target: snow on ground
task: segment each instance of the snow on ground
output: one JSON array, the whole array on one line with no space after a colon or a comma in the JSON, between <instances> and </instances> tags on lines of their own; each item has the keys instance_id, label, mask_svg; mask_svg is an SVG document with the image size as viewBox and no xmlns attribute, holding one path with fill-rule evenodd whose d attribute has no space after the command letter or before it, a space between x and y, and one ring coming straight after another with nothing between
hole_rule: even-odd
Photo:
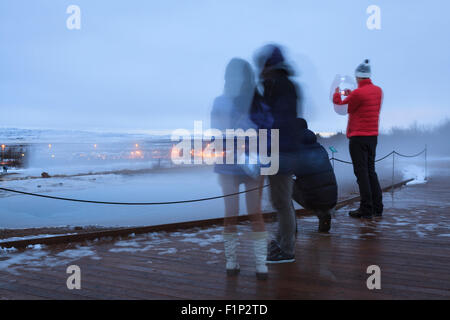
<instances>
[{"instance_id":1,"label":"snow on ground","mask_svg":"<svg viewBox=\"0 0 450 320\"><path fill-rule=\"evenodd\" d=\"M424 166L412 165L407 165L402 169L403 177L404 175L404 180L411 179L415 179L407 184L410 185L421 184L426 183L425 170Z\"/></svg>"},{"instance_id":2,"label":"snow on ground","mask_svg":"<svg viewBox=\"0 0 450 320\"><path fill-rule=\"evenodd\" d=\"M46 246L38 245L28 246L27 250L4 250L0 251L0 270L5 270L14 274L18 274L20 273L18 269L22 269L24 266L28 271L36 270L42 267L55 267L65 265L70 265L71 262L84 257L90 257L94 259L99 259L94 249L88 246L77 246L73 249L68 249L55 254L48 250Z\"/></svg>"}]
</instances>

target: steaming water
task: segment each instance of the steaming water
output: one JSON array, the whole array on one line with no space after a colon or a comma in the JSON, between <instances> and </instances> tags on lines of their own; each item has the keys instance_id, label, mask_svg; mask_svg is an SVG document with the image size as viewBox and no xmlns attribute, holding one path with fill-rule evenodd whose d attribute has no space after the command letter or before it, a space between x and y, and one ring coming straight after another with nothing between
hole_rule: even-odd
<instances>
[{"instance_id":1,"label":"steaming water","mask_svg":"<svg viewBox=\"0 0 450 320\"><path fill-rule=\"evenodd\" d=\"M407 183L413 185L416 184L421 184L426 183L425 176L425 169L426 168L415 165L408 165L402 169L404 180L411 179L415 179L409 183Z\"/></svg>"},{"instance_id":2,"label":"steaming water","mask_svg":"<svg viewBox=\"0 0 450 320\"><path fill-rule=\"evenodd\" d=\"M126 202L151 202L174 201L210 197L222 195L222 191L212 167L178 168L144 174L126 175L117 174L80 176L60 178L1 181L1 186L14 189L63 197L91 200ZM224 210L223 199L192 203L160 206L123 206L88 204L53 200L0 192L0 228L16 228L75 225L127 226L159 224L222 217ZM114 158L115 148L121 150L129 147L133 150L136 140L128 141L120 140L121 145L116 142L113 148L103 141L99 151L110 156L111 161L86 161L72 156L80 150L71 150L75 145L80 149L80 144L72 144L68 147L61 143L52 145L51 153L45 149L48 145L43 145L37 161L31 163L32 169L19 171L21 176L38 175L44 170L51 174L60 173L81 173L128 169L152 168L153 164L141 159ZM352 166L336 163L335 170L338 179L340 199L358 193ZM415 179L413 183L423 183L425 174L420 162L403 160L398 162L394 178L396 182L411 177ZM391 183L392 175L391 161L387 160L376 164L381 183L384 187ZM266 212L271 210L267 188L263 194L263 208ZM245 198L240 196L240 213L245 214ZM48 157L53 151L57 155L57 159ZM147 147L151 150L155 144L149 143ZM144 146L145 142L139 141Z\"/></svg>"}]
</instances>

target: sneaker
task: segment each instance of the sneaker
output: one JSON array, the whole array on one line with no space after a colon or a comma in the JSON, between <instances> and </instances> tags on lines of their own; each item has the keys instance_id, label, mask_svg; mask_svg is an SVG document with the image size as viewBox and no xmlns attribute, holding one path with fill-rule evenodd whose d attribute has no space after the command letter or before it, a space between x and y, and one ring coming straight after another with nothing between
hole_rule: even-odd
<instances>
[{"instance_id":1,"label":"sneaker","mask_svg":"<svg viewBox=\"0 0 450 320\"><path fill-rule=\"evenodd\" d=\"M355 218L371 219L372 218L372 214L366 214L362 213L359 209L351 211L350 210L349 215L350 217Z\"/></svg>"},{"instance_id":2,"label":"sneaker","mask_svg":"<svg viewBox=\"0 0 450 320\"><path fill-rule=\"evenodd\" d=\"M238 266L235 267L230 269L227 268L226 270L227 276L237 276L240 272L240 267Z\"/></svg>"},{"instance_id":3,"label":"sneaker","mask_svg":"<svg viewBox=\"0 0 450 320\"><path fill-rule=\"evenodd\" d=\"M287 263L294 262L295 262L295 256L293 255L289 255L285 253L280 249L275 251L272 254L268 255L267 260L267 264Z\"/></svg>"},{"instance_id":4,"label":"sneaker","mask_svg":"<svg viewBox=\"0 0 450 320\"><path fill-rule=\"evenodd\" d=\"M267 252L267 256L269 256L280 249L278 242L275 240L271 240L269 244L268 243Z\"/></svg>"}]
</instances>

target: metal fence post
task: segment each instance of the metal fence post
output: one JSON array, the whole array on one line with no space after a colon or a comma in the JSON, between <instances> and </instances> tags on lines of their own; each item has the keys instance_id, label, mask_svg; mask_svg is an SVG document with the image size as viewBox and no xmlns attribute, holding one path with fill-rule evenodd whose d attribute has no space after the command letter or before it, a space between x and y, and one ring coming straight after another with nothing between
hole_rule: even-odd
<instances>
[{"instance_id":1,"label":"metal fence post","mask_svg":"<svg viewBox=\"0 0 450 320\"><path fill-rule=\"evenodd\" d=\"M392 195L393 197L394 191L394 187L395 171L395 150L393 153L392 170L392 185L391 189Z\"/></svg>"},{"instance_id":2,"label":"metal fence post","mask_svg":"<svg viewBox=\"0 0 450 320\"><path fill-rule=\"evenodd\" d=\"M427 145L425 145L425 181L427 181Z\"/></svg>"},{"instance_id":3,"label":"metal fence post","mask_svg":"<svg viewBox=\"0 0 450 320\"><path fill-rule=\"evenodd\" d=\"M332 158L333 172L335 169L335 159L334 154L336 153L332 152Z\"/></svg>"}]
</instances>

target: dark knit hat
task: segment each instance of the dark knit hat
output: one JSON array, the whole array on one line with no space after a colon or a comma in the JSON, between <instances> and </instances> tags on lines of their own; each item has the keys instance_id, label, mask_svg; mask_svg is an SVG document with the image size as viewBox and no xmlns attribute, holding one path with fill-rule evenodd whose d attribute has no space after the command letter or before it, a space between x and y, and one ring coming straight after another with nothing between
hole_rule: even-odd
<instances>
[{"instance_id":1,"label":"dark knit hat","mask_svg":"<svg viewBox=\"0 0 450 320\"><path fill-rule=\"evenodd\" d=\"M371 76L371 69L368 58L363 63L358 66L355 71L355 76L358 78L370 78Z\"/></svg>"},{"instance_id":2,"label":"dark knit hat","mask_svg":"<svg viewBox=\"0 0 450 320\"><path fill-rule=\"evenodd\" d=\"M255 53L254 58L255 64L257 68L260 72L266 72L272 70L284 70L290 75L294 74L293 70L286 60L283 53L283 49L278 45L274 44L269 44L264 46Z\"/></svg>"},{"instance_id":3,"label":"dark knit hat","mask_svg":"<svg viewBox=\"0 0 450 320\"><path fill-rule=\"evenodd\" d=\"M265 67L272 67L283 63L285 60L281 51L279 47L275 46L272 46L272 51L265 64Z\"/></svg>"}]
</instances>

